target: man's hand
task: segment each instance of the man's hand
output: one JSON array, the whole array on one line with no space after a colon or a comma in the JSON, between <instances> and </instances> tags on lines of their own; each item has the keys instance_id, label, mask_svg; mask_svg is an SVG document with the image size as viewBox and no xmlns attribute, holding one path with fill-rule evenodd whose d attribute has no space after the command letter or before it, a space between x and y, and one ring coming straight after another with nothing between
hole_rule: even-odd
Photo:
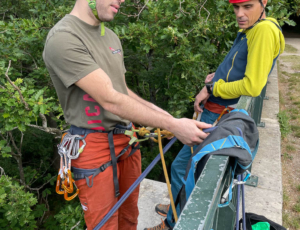
<instances>
[{"instance_id":1,"label":"man's hand","mask_svg":"<svg viewBox=\"0 0 300 230\"><path fill-rule=\"evenodd\" d=\"M212 81L215 75L215 73L214 73L207 75L207 76L205 80L205 83L208 83Z\"/></svg>"},{"instance_id":2,"label":"man's hand","mask_svg":"<svg viewBox=\"0 0 300 230\"><path fill-rule=\"evenodd\" d=\"M213 126L212 125L185 118L181 118L183 119L176 119L175 123L176 123L170 130L178 139L179 140L184 144L191 146L197 145L203 142L203 141L209 134L204 133L201 129L209 128Z\"/></svg>"},{"instance_id":3,"label":"man's hand","mask_svg":"<svg viewBox=\"0 0 300 230\"><path fill-rule=\"evenodd\" d=\"M194 108L195 112L202 113L203 111L200 107L199 105L200 103L205 104L210 95L209 94L206 87L204 87L196 97L195 100L194 104Z\"/></svg>"}]
</instances>

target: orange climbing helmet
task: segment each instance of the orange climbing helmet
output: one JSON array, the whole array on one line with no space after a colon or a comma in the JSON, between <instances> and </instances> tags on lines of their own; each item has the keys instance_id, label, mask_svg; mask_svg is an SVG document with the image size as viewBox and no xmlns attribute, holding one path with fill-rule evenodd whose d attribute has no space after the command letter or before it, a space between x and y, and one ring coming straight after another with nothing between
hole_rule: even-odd
<instances>
[{"instance_id":1,"label":"orange climbing helmet","mask_svg":"<svg viewBox=\"0 0 300 230\"><path fill-rule=\"evenodd\" d=\"M236 3L240 3L249 1L251 0L229 0L229 3L233 3L232 4Z\"/></svg>"},{"instance_id":2,"label":"orange climbing helmet","mask_svg":"<svg viewBox=\"0 0 300 230\"><path fill-rule=\"evenodd\" d=\"M229 3L235 4L236 3L241 3L246 2L251 0L229 0ZM260 0L259 1L262 3L262 1Z\"/></svg>"}]
</instances>

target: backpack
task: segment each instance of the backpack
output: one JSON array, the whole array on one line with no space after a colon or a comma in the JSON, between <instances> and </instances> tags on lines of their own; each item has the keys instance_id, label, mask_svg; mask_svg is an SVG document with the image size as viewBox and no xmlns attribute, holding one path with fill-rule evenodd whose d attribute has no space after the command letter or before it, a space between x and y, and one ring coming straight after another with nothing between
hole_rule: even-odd
<instances>
[{"instance_id":1,"label":"backpack","mask_svg":"<svg viewBox=\"0 0 300 230\"><path fill-rule=\"evenodd\" d=\"M252 230L252 225L253 225L259 222L268 222L270 225L270 230L287 230L284 227L266 218L265 216L259 215L252 213L246 213L245 217L246 223L246 229L244 230ZM239 226L241 226L242 222L242 218L239 223ZM239 229L242 230L242 228Z\"/></svg>"},{"instance_id":2,"label":"backpack","mask_svg":"<svg viewBox=\"0 0 300 230\"><path fill-rule=\"evenodd\" d=\"M183 179L183 185L176 199L175 205L180 205L180 211L181 213L207 161L211 155L223 155L233 157L232 172L232 178L229 193L229 200L224 204L219 204L219 207L224 207L228 205L232 197L232 187L235 175L244 173L251 165L257 152L259 143L259 134L255 122L248 114L245 110L235 109L222 117L217 125L207 138L202 142L194 152L190 159L186 169L186 173Z\"/></svg>"}]
</instances>

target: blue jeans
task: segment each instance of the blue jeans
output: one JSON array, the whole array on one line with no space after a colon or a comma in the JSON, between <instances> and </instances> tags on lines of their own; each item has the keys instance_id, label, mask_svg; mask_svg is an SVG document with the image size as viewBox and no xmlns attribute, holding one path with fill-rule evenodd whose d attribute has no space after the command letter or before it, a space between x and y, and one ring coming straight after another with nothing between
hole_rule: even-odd
<instances>
[{"instance_id":1,"label":"blue jeans","mask_svg":"<svg viewBox=\"0 0 300 230\"><path fill-rule=\"evenodd\" d=\"M183 184L183 182L182 181L185 175L187 165L191 157L191 147L184 145L184 146L180 151L173 162L171 166L171 188L172 194L174 199L176 199L181 188ZM204 110L202 114L201 121L209 124L213 124L215 120L219 117L220 114L216 114L205 109ZM171 206L170 207L167 215L167 219L165 220L166 224L173 228L175 225L175 223L173 219L173 212ZM179 216L180 210L179 204L176 208L177 213ZM194 146L193 148L195 152L195 149L199 146Z\"/></svg>"}]
</instances>

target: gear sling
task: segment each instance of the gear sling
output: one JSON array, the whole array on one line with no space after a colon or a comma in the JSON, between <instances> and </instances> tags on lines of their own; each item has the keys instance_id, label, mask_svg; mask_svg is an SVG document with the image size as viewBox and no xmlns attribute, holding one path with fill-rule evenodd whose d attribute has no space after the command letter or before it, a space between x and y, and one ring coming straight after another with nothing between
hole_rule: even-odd
<instances>
[{"instance_id":1,"label":"gear sling","mask_svg":"<svg viewBox=\"0 0 300 230\"><path fill-rule=\"evenodd\" d=\"M87 135L91 133L101 132L104 133L108 133L108 137L111 159L112 160L104 164L97 168L91 169L84 169L72 167L72 171L74 175L74 180L76 181L82 179L86 179L87 186L91 188L93 185L93 180L95 176L102 172L106 170L107 167L112 166L113 168L113 179L115 191L115 197L118 197L120 195L119 188L119 184L117 176L117 163L120 157L132 146L132 149L128 156L129 157L135 153L139 148L139 142L137 145L135 141L129 143L120 153L116 158L116 156L114 144L113 139L113 135L125 134L126 131L132 129L132 122L127 126L117 125L113 130L108 132L81 128L71 125L69 132L72 135ZM92 175L91 180L88 178Z\"/></svg>"}]
</instances>

